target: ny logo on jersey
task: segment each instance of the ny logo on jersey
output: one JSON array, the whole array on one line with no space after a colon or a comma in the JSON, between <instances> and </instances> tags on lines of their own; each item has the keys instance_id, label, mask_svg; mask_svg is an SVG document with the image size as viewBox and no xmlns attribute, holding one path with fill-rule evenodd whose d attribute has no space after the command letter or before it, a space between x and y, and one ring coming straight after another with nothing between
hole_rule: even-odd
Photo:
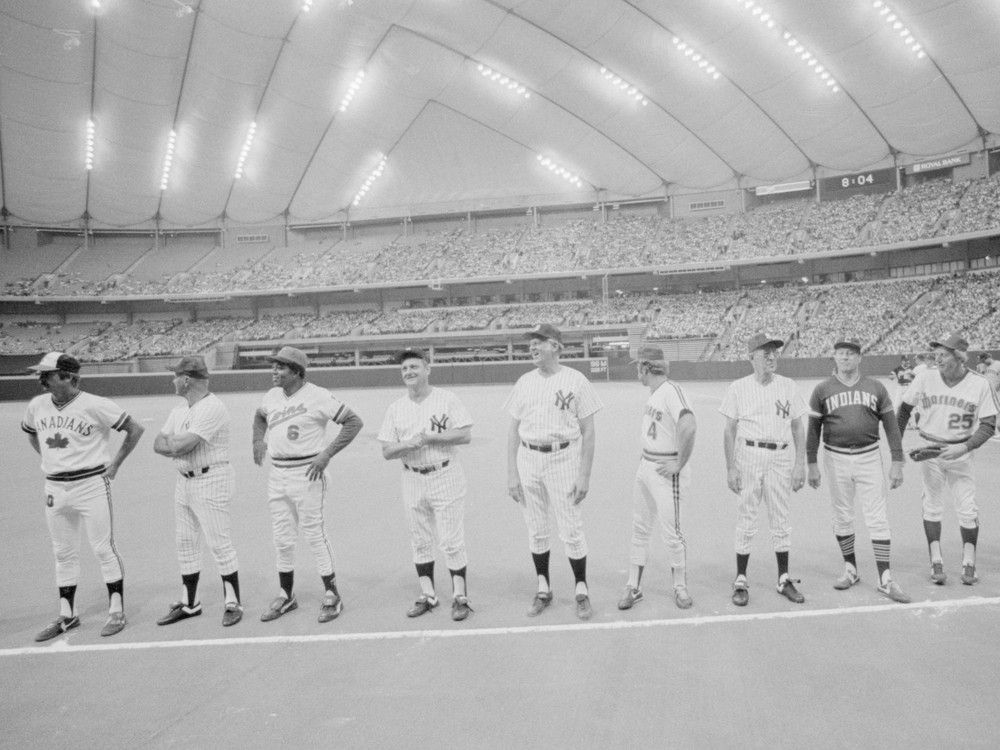
<instances>
[{"instance_id":1,"label":"ny logo on jersey","mask_svg":"<svg viewBox=\"0 0 1000 750\"><path fill-rule=\"evenodd\" d=\"M790 415L790 400L783 401L785 402L779 401L775 402L777 416L784 418L788 418Z\"/></svg>"},{"instance_id":2,"label":"ny logo on jersey","mask_svg":"<svg viewBox=\"0 0 1000 750\"><path fill-rule=\"evenodd\" d=\"M569 410L574 399L575 395L571 392L564 394L562 390L556 392L555 406L556 406L561 410Z\"/></svg>"},{"instance_id":3,"label":"ny logo on jersey","mask_svg":"<svg viewBox=\"0 0 1000 750\"><path fill-rule=\"evenodd\" d=\"M45 440L46 444L49 448L56 449L66 448L69 443L68 439L64 437L57 431L54 436Z\"/></svg>"},{"instance_id":4,"label":"ny logo on jersey","mask_svg":"<svg viewBox=\"0 0 1000 750\"><path fill-rule=\"evenodd\" d=\"M447 429L448 417L446 413L439 416L431 416L431 430L435 432L442 433Z\"/></svg>"}]
</instances>

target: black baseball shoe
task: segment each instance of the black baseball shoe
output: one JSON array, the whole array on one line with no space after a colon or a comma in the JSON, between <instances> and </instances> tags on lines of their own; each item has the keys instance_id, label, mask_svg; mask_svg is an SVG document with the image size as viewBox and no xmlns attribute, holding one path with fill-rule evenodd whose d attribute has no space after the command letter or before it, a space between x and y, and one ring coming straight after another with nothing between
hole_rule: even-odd
<instances>
[{"instance_id":1,"label":"black baseball shoe","mask_svg":"<svg viewBox=\"0 0 1000 750\"><path fill-rule=\"evenodd\" d=\"M162 626L169 625L189 618L198 616L202 614L202 607L200 602L192 606L188 606L179 601L170 605L170 609L167 614L157 621L157 625Z\"/></svg>"}]
</instances>

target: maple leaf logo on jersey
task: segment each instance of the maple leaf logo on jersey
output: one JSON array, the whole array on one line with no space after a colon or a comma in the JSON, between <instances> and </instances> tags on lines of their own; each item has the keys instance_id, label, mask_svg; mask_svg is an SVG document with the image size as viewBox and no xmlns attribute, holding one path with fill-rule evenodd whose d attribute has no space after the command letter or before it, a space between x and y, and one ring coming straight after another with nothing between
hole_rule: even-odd
<instances>
[{"instance_id":1,"label":"maple leaf logo on jersey","mask_svg":"<svg viewBox=\"0 0 1000 750\"><path fill-rule=\"evenodd\" d=\"M447 429L448 416L447 414L443 414L437 417L431 415L431 430L435 432L442 433Z\"/></svg>"},{"instance_id":2,"label":"maple leaf logo on jersey","mask_svg":"<svg viewBox=\"0 0 1000 750\"><path fill-rule=\"evenodd\" d=\"M571 392L563 394L562 390L557 390L555 404L560 410L568 410L570 408L575 396L576 395Z\"/></svg>"},{"instance_id":3,"label":"maple leaf logo on jersey","mask_svg":"<svg viewBox=\"0 0 1000 750\"><path fill-rule=\"evenodd\" d=\"M64 437L57 431L54 436L45 440L46 444L49 448L58 449L66 448L69 443L68 439Z\"/></svg>"}]
</instances>

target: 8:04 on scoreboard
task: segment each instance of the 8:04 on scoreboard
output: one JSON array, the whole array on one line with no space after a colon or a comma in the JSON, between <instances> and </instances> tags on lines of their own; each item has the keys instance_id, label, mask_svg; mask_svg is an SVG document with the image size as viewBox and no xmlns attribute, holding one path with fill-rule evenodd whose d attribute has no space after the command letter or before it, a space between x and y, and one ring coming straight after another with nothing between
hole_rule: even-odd
<instances>
[{"instance_id":1,"label":"8:04 on scoreboard","mask_svg":"<svg viewBox=\"0 0 1000 750\"><path fill-rule=\"evenodd\" d=\"M835 197L855 193L888 192L896 188L896 173L893 168L872 170L832 177L823 178L820 182L820 197Z\"/></svg>"}]
</instances>

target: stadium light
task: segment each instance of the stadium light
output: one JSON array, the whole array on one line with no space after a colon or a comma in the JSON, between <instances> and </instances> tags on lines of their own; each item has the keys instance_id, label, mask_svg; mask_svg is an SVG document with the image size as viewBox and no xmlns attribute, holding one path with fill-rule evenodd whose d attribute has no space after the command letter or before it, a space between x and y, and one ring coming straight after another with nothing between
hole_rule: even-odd
<instances>
[{"instance_id":1,"label":"stadium light","mask_svg":"<svg viewBox=\"0 0 1000 750\"><path fill-rule=\"evenodd\" d=\"M530 98L531 94L527 87L512 78L501 73L483 64L478 63L476 68L484 79L492 81L498 85L519 95L526 99Z\"/></svg>"},{"instance_id":2,"label":"stadium light","mask_svg":"<svg viewBox=\"0 0 1000 750\"><path fill-rule=\"evenodd\" d=\"M243 178L245 162L253 141L256 129L256 122L252 122L249 127L247 135L239 157L237 168L234 174L235 179Z\"/></svg>"},{"instance_id":3,"label":"stadium light","mask_svg":"<svg viewBox=\"0 0 1000 750\"><path fill-rule=\"evenodd\" d=\"M611 85L624 93L635 101L640 102L643 106L647 106L649 102L645 95L634 86L607 68L602 66L600 72L603 78L608 81Z\"/></svg>"},{"instance_id":4,"label":"stadium light","mask_svg":"<svg viewBox=\"0 0 1000 750\"><path fill-rule=\"evenodd\" d=\"M161 177L160 190L165 190L168 186L174 151L175 150L176 134L173 128L169 134L167 147L164 159Z\"/></svg>"},{"instance_id":5,"label":"stadium light","mask_svg":"<svg viewBox=\"0 0 1000 750\"><path fill-rule=\"evenodd\" d=\"M672 42L677 50L685 55L684 56L714 80L718 80L721 74L713 64L701 53L685 41L674 35Z\"/></svg>"},{"instance_id":6,"label":"stadium light","mask_svg":"<svg viewBox=\"0 0 1000 750\"><path fill-rule=\"evenodd\" d=\"M926 57L926 53L911 31L902 21L894 10L882 0L874 0L872 3L873 8L879 11L879 15L902 40L905 45L913 52L918 59L922 59Z\"/></svg>"},{"instance_id":7,"label":"stadium light","mask_svg":"<svg viewBox=\"0 0 1000 750\"><path fill-rule=\"evenodd\" d=\"M535 157L539 164L577 187L582 187L582 181L580 177L566 169L549 157L541 154L539 154Z\"/></svg>"},{"instance_id":8,"label":"stadium light","mask_svg":"<svg viewBox=\"0 0 1000 750\"><path fill-rule=\"evenodd\" d=\"M346 111L352 100L356 92L359 90L365 76L364 70L360 70L355 77L349 86L347 92L342 99L339 106L339 111L342 112Z\"/></svg>"},{"instance_id":9,"label":"stadium light","mask_svg":"<svg viewBox=\"0 0 1000 750\"><path fill-rule=\"evenodd\" d=\"M305 12L309 12L313 4L314 0L303 0L302 11Z\"/></svg>"},{"instance_id":10,"label":"stadium light","mask_svg":"<svg viewBox=\"0 0 1000 750\"><path fill-rule=\"evenodd\" d=\"M86 125L85 152L85 168L89 171L93 169L94 159L94 148L96 127L94 121L88 118Z\"/></svg>"},{"instance_id":11,"label":"stadium light","mask_svg":"<svg viewBox=\"0 0 1000 750\"><path fill-rule=\"evenodd\" d=\"M370 189L372 185L383 173L387 159L385 155L380 153L378 166L369 174L361 187L353 199L352 205L357 206Z\"/></svg>"}]
</instances>

